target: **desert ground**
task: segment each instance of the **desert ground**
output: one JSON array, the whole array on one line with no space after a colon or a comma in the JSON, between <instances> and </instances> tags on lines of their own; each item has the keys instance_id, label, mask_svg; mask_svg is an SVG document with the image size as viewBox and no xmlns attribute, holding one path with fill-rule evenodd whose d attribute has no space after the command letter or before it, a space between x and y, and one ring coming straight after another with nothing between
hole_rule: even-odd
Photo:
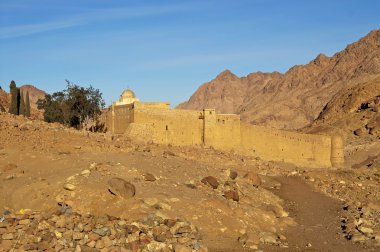
<instances>
[{"instance_id":1,"label":"desert ground","mask_svg":"<svg viewBox=\"0 0 380 252\"><path fill-rule=\"evenodd\" d=\"M345 152L347 167L340 169L301 168L289 164L268 162L256 157L248 157L231 152L224 152L199 146L188 147L162 146L154 144L135 142L126 136L80 131L57 124L50 124L37 120L0 113L0 251L229 251L378 251L380 247L380 142L359 139L347 142Z\"/></svg>"}]
</instances>

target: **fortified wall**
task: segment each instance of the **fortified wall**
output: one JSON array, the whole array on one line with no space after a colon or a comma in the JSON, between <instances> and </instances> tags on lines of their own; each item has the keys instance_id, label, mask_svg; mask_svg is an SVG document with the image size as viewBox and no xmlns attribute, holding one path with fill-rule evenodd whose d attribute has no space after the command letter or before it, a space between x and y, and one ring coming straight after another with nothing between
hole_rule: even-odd
<instances>
[{"instance_id":1,"label":"fortified wall","mask_svg":"<svg viewBox=\"0 0 380 252\"><path fill-rule=\"evenodd\" d=\"M158 144L169 144L179 146L197 145L202 146L207 146L222 150L233 150L248 155L257 156L265 160L286 162L305 167L342 167L344 163L343 148L343 143L340 137L306 134L273 129L265 127L242 123L239 115L231 114L217 114L214 109L205 109L201 111L189 110L170 109L169 103L143 103L139 101L131 90L125 90L119 101L110 106L102 115L102 120L105 124L108 131L118 134L126 134L132 138L147 141L151 141Z\"/></svg>"}]
</instances>

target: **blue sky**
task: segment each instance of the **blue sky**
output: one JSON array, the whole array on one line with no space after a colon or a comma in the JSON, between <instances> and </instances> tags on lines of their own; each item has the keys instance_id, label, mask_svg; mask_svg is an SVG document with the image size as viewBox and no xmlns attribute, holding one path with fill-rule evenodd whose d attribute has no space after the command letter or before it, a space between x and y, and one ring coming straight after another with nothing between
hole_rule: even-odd
<instances>
[{"instance_id":1,"label":"blue sky","mask_svg":"<svg viewBox=\"0 0 380 252\"><path fill-rule=\"evenodd\" d=\"M100 89L107 104L116 99L127 86L134 90L141 101L167 101L175 105L188 99L193 92L203 83L212 79L224 69L229 69L240 77L256 71L276 71L284 72L294 64L305 64L321 53L330 56L374 29L380 29L380 1L356 0L318 0L313 1L251 0L172 1L82 0L0 0L0 85L7 90L11 80L15 80L17 85L32 84L50 93L65 88L65 78L84 87L91 85Z\"/></svg>"}]
</instances>

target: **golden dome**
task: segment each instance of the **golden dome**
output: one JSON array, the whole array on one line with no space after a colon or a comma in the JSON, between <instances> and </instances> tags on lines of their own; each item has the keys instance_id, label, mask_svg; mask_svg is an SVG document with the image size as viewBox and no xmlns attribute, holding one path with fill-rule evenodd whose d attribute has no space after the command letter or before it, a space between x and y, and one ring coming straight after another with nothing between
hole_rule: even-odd
<instances>
[{"instance_id":1,"label":"golden dome","mask_svg":"<svg viewBox=\"0 0 380 252\"><path fill-rule=\"evenodd\" d=\"M127 90L124 90L121 96L121 98L136 98L136 97L135 93L131 90L129 89L125 89Z\"/></svg>"}]
</instances>

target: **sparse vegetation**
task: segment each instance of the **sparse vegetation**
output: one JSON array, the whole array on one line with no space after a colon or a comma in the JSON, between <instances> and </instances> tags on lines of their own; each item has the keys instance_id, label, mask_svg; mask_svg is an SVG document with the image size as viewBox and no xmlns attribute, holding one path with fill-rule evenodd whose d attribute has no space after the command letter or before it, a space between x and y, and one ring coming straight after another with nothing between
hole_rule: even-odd
<instances>
[{"instance_id":1,"label":"sparse vegetation","mask_svg":"<svg viewBox=\"0 0 380 252\"><path fill-rule=\"evenodd\" d=\"M48 95L43 100L39 99L37 103L39 109L44 109L44 120L47 122L58 122L72 127L81 128L95 120L101 112L101 110L105 105L101 92L91 86L87 88L81 87L66 80L67 86L65 90Z\"/></svg>"}]
</instances>

